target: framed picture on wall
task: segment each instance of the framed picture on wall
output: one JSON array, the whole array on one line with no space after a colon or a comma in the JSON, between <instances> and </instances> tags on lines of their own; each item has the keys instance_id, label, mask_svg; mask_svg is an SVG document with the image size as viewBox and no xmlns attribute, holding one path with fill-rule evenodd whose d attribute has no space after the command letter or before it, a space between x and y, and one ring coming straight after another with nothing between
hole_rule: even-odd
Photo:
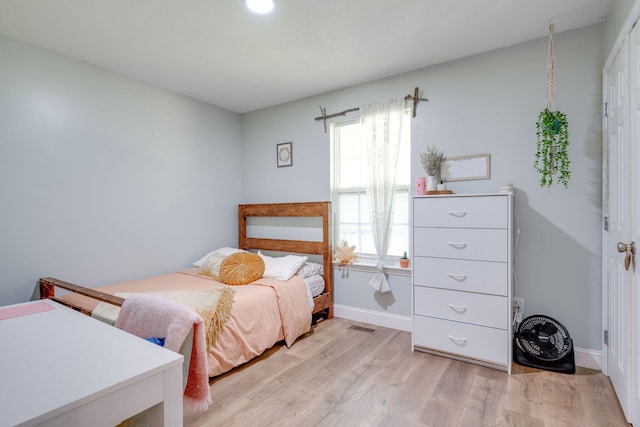
<instances>
[{"instance_id":1,"label":"framed picture on wall","mask_svg":"<svg viewBox=\"0 0 640 427\"><path fill-rule=\"evenodd\" d=\"M292 166L292 142L283 143L277 144L277 167L285 167Z\"/></svg>"},{"instance_id":2,"label":"framed picture on wall","mask_svg":"<svg viewBox=\"0 0 640 427\"><path fill-rule=\"evenodd\" d=\"M481 154L479 155L473 155L445 158L441 165L441 179L446 182L471 180L490 179L490 154Z\"/></svg>"}]
</instances>

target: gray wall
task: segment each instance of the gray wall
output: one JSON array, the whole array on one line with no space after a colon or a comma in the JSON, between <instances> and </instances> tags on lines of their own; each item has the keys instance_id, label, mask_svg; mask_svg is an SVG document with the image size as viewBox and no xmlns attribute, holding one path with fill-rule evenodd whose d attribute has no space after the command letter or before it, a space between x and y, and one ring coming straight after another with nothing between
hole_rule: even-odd
<instances>
[{"instance_id":1,"label":"gray wall","mask_svg":"<svg viewBox=\"0 0 640 427\"><path fill-rule=\"evenodd\" d=\"M604 27L604 44L605 60L614 45L619 33L623 26L634 5L635 0L615 0L610 9Z\"/></svg>"},{"instance_id":2,"label":"gray wall","mask_svg":"<svg viewBox=\"0 0 640 427\"><path fill-rule=\"evenodd\" d=\"M516 210L520 233L516 256L518 293L525 298L526 314L542 313L555 317L566 325L579 347L599 349L601 310L600 268L601 246L600 222L601 212L601 69L603 62L603 24L555 35L559 108L567 114L570 126L570 154L573 175L568 188L541 189L532 165L536 147L535 123L539 112L544 108L547 50L546 38L430 67L424 69L243 115L243 202L329 200L329 133L324 133L322 123L312 119L320 114L319 105L326 107L329 113L411 93L418 85L431 102L420 104L412 126L413 178L425 175L418 161L418 153L434 143L449 156L485 153L491 154L491 179L456 183L449 186L457 193L495 192L501 184L512 182L517 189ZM344 280L336 269L336 303L364 309L410 316L410 280L405 277L394 277L391 294L381 299L368 285L369 274L357 272ZM277 169L275 163L275 144L293 141L293 167Z\"/></svg>"},{"instance_id":3,"label":"gray wall","mask_svg":"<svg viewBox=\"0 0 640 427\"><path fill-rule=\"evenodd\" d=\"M91 286L173 271L184 267L213 247L231 245L237 241L236 206L240 201L242 176L241 171L240 117L234 113L145 85L42 49L0 36L0 237L0 305L25 301L30 298L39 277L48 275Z\"/></svg>"}]
</instances>

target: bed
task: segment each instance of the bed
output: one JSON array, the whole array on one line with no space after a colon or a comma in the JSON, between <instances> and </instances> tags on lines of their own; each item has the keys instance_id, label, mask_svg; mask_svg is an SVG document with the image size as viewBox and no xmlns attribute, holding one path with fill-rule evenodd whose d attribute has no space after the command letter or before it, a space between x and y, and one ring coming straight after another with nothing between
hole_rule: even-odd
<instances>
[{"instance_id":1,"label":"bed","mask_svg":"<svg viewBox=\"0 0 640 427\"><path fill-rule=\"evenodd\" d=\"M278 253L297 255L283 255L283 259L290 257L315 256L318 262L305 262L290 279L286 280L264 277L244 286L231 286L199 273L198 267L193 266L174 273L95 288L88 288L50 277L39 280L41 298L52 299L89 315L107 306L121 311L118 322L124 311L126 300L133 301L132 295L151 294L160 296L191 293L196 295L217 290L219 295L232 294L232 304L211 344L206 334L208 377L217 376L256 357L281 340L290 345L310 328L312 320L329 319L333 316L332 248L330 238L330 202L305 202L301 203L245 204L238 206L238 249L260 254L267 264L267 259L280 261ZM296 217L317 220L321 238L311 240L302 240L295 238L267 238L248 235L251 220L257 218L278 218L285 221L289 218L293 221ZM321 264L324 289L311 299L308 293L308 285L305 278L297 274L308 264ZM64 289L65 295L56 295L56 288ZM305 305L306 314L300 307L301 303ZM275 252L272 257L263 253Z\"/></svg>"}]
</instances>

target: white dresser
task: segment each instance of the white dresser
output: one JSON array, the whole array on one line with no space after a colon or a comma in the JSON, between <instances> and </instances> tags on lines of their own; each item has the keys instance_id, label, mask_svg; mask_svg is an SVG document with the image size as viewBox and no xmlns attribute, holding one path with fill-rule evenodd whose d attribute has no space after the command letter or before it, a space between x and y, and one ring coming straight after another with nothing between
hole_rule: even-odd
<instances>
[{"instance_id":1,"label":"white dresser","mask_svg":"<svg viewBox=\"0 0 640 427\"><path fill-rule=\"evenodd\" d=\"M512 224L513 196L509 194L479 194L475 195L418 196L413 198L413 322L412 345L413 349L463 360L511 372L512 354Z\"/></svg>"}]
</instances>

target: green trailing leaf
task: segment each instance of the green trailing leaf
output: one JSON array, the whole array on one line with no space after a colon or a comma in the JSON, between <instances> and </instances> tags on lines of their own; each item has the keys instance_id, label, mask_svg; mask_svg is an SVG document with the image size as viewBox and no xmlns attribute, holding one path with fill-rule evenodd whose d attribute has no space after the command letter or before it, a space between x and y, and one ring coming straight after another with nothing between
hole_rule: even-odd
<instances>
[{"instance_id":1,"label":"green trailing leaf","mask_svg":"<svg viewBox=\"0 0 640 427\"><path fill-rule=\"evenodd\" d=\"M540 182L541 187L550 187L555 182L563 185L567 188L571 173L569 169L570 165L568 154L569 139L568 136L568 125L566 114L559 111L552 112L548 108L540 113L536 124L537 132L537 151L535 156L534 167L541 175Z\"/></svg>"}]
</instances>

